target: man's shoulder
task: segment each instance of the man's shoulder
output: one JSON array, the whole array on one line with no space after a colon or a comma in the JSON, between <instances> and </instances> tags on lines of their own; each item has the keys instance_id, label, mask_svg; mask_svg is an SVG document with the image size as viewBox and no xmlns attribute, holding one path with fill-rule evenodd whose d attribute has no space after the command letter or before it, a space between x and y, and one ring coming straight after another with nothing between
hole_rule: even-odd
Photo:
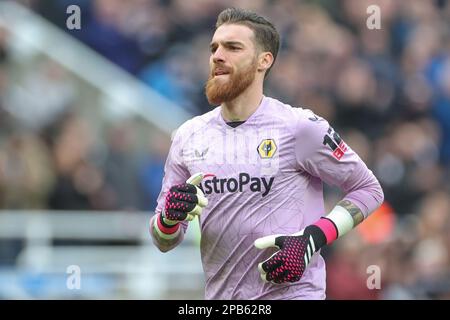
<instances>
[{"instance_id":1,"label":"man's shoulder","mask_svg":"<svg viewBox=\"0 0 450 320\"><path fill-rule=\"evenodd\" d=\"M309 127L309 123L310 124L325 120L325 119L315 114L310 107L304 106L294 106L285 103L273 98L269 98L269 105L268 112L273 116L278 118L286 124L298 129L299 126L304 127Z\"/></svg>"},{"instance_id":2,"label":"man's shoulder","mask_svg":"<svg viewBox=\"0 0 450 320\"><path fill-rule=\"evenodd\" d=\"M176 135L186 137L192 134L201 129L212 121L217 118L218 112L220 112L220 107L217 107L212 110L208 112L198 116L196 116L186 121L176 129Z\"/></svg>"}]
</instances>

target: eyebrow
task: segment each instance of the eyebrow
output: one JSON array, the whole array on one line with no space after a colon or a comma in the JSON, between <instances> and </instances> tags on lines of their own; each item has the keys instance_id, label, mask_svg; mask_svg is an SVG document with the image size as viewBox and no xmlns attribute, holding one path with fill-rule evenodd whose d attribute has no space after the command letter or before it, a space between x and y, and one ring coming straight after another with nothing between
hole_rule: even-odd
<instances>
[{"instance_id":1,"label":"eyebrow","mask_svg":"<svg viewBox=\"0 0 450 320\"><path fill-rule=\"evenodd\" d=\"M239 41L218 41L220 42L226 46L237 46L235 45L241 46L245 46L244 43L243 43ZM211 42L210 45L211 50L216 44L217 46L217 42Z\"/></svg>"}]
</instances>

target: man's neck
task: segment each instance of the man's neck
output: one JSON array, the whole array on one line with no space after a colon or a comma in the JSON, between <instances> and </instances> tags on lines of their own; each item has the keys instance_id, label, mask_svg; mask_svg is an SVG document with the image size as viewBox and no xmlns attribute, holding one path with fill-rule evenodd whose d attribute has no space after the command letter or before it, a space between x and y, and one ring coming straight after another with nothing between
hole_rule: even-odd
<instances>
[{"instance_id":1,"label":"man's neck","mask_svg":"<svg viewBox=\"0 0 450 320\"><path fill-rule=\"evenodd\" d=\"M256 110L261 103L263 97L262 86L258 91L253 88L249 87L240 95L236 98L234 100L222 103L221 108L222 115L225 121L229 122L232 121L244 121L248 119Z\"/></svg>"}]
</instances>

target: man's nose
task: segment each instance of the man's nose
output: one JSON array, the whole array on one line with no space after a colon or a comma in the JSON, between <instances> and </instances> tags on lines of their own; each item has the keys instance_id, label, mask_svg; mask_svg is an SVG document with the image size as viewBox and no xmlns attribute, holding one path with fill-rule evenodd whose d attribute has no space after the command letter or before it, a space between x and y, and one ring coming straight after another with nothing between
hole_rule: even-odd
<instances>
[{"instance_id":1,"label":"man's nose","mask_svg":"<svg viewBox=\"0 0 450 320\"><path fill-rule=\"evenodd\" d=\"M215 49L217 50L213 53L213 62L216 63L221 63L225 62L225 58L223 50L222 50L220 46L219 48Z\"/></svg>"}]
</instances>

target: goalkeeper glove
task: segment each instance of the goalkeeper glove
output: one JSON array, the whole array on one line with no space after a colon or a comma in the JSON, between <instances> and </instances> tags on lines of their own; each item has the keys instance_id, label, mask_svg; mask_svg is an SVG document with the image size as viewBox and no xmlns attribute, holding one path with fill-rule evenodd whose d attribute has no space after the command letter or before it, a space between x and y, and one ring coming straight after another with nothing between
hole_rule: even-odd
<instances>
[{"instance_id":1,"label":"goalkeeper glove","mask_svg":"<svg viewBox=\"0 0 450 320\"><path fill-rule=\"evenodd\" d=\"M207 206L208 201L201 190L198 186L204 177L212 176L209 174L197 173L190 177L185 183L177 185L171 187L165 198L165 205L160 215L155 220L155 229L161 237L168 239L176 237L179 226L179 222L184 221L192 221L195 217L201 215L203 208Z\"/></svg>"},{"instance_id":2,"label":"goalkeeper glove","mask_svg":"<svg viewBox=\"0 0 450 320\"><path fill-rule=\"evenodd\" d=\"M335 229L333 222L326 218L321 218L318 222L307 227L300 232L289 235L271 235L257 239L254 244L259 249L263 249L271 247L275 247L280 249L269 258L263 262L258 264L258 269L263 280L267 282L271 282L277 284L288 282L295 282L300 280L313 255L317 251L332 239L326 236L331 228Z\"/></svg>"}]
</instances>

